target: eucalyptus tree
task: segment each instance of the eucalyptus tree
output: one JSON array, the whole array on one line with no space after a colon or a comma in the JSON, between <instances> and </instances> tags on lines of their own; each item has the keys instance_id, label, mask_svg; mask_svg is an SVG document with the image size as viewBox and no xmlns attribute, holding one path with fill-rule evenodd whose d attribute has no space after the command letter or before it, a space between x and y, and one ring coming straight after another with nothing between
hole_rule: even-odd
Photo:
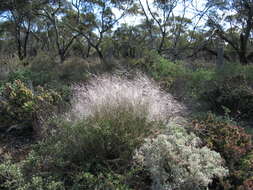
<instances>
[{"instance_id":1,"label":"eucalyptus tree","mask_svg":"<svg viewBox=\"0 0 253 190\"><path fill-rule=\"evenodd\" d=\"M168 48L166 45L167 41L173 39L174 41L174 46L177 46L178 39L182 33L182 28L187 24L186 19L186 12L188 5L189 7L190 0L155 0L151 1L145 0L146 1L138 0L139 5L141 10L141 14L144 16L146 24L149 30L150 38L153 42L157 43L156 49L159 54L163 54ZM158 28L158 32L155 32L154 25ZM183 10L178 10L180 6Z\"/></svg>"},{"instance_id":2,"label":"eucalyptus tree","mask_svg":"<svg viewBox=\"0 0 253 190\"><path fill-rule=\"evenodd\" d=\"M27 49L29 40L31 33L32 28L37 16L36 14L37 12L47 1L43 0L6 0L5 2L1 3L0 9L1 19L1 23L5 22L6 23L5 28L6 32L10 34L14 40L16 45L17 53L18 51L18 56L20 60L24 59L27 55Z\"/></svg>"},{"instance_id":3,"label":"eucalyptus tree","mask_svg":"<svg viewBox=\"0 0 253 190\"><path fill-rule=\"evenodd\" d=\"M67 53L74 41L78 36L79 34L70 30L67 26L71 21L69 14L70 15L71 15L73 10L72 9L71 3L66 0L56 0L49 2L47 6L46 6L41 10L39 14L44 20L45 28L44 30L47 31L47 42L50 43L56 47L61 62L65 61L66 55Z\"/></svg>"},{"instance_id":4,"label":"eucalyptus tree","mask_svg":"<svg viewBox=\"0 0 253 190\"><path fill-rule=\"evenodd\" d=\"M253 15L253 0L208 0L206 4L207 7L211 7L208 12L208 21L207 23L210 28L215 31L216 34L229 45L234 53L238 55L241 64L247 64L251 61L253 57L253 51L252 46L249 45L252 43Z\"/></svg>"},{"instance_id":5,"label":"eucalyptus tree","mask_svg":"<svg viewBox=\"0 0 253 190\"><path fill-rule=\"evenodd\" d=\"M120 1L110 0L72 0L72 5L75 11L75 15L73 15L73 20L74 18L76 24L68 25L71 29L79 34L86 39L89 45L90 46L95 49L98 55L102 61L106 62L106 59L103 54L101 49L101 45L106 35L110 35L109 34L113 28L119 21L121 19L126 15L135 10L133 5L132 0L124 0ZM117 12L117 14L114 13Z\"/></svg>"},{"instance_id":6,"label":"eucalyptus tree","mask_svg":"<svg viewBox=\"0 0 253 190\"><path fill-rule=\"evenodd\" d=\"M141 25L131 26L130 26L126 24L123 24L115 30L112 39L113 39L114 47L114 51L116 55L126 57L131 57L133 58L138 56L147 48L148 48L147 44L148 36L147 31Z\"/></svg>"}]
</instances>

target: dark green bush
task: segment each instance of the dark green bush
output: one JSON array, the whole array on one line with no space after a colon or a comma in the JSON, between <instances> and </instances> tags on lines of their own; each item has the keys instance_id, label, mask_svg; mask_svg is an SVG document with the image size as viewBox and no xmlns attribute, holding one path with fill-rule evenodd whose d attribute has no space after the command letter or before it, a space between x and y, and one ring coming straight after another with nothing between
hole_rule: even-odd
<instances>
[{"instance_id":1,"label":"dark green bush","mask_svg":"<svg viewBox=\"0 0 253 190\"><path fill-rule=\"evenodd\" d=\"M247 81L243 75L237 75L239 76L226 77L221 80L213 80L206 83L206 88L204 92L200 95L200 99L208 104L212 110L218 113L223 114L228 111L231 116L239 118L248 119L253 116L253 88L248 85Z\"/></svg>"}]
</instances>

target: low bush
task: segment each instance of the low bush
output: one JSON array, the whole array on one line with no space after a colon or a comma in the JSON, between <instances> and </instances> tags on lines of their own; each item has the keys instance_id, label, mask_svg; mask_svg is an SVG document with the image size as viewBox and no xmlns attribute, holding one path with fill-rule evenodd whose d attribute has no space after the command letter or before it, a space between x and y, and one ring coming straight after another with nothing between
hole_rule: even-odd
<instances>
[{"instance_id":1,"label":"low bush","mask_svg":"<svg viewBox=\"0 0 253 190\"><path fill-rule=\"evenodd\" d=\"M23 83L19 80L16 80L12 83L6 83L1 93L0 110L1 115L0 118L1 124L1 128L9 127L15 125L25 125L29 127L35 127L35 123L42 119L49 117L55 109L57 105L61 98L55 91L45 90L41 87L36 88L35 91L29 88Z\"/></svg>"},{"instance_id":2,"label":"low bush","mask_svg":"<svg viewBox=\"0 0 253 190\"><path fill-rule=\"evenodd\" d=\"M222 114L227 110L231 116L238 118L245 119L250 119L253 115L253 109L252 111L253 103L253 89L248 84L246 78L242 75L237 75L239 76L226 77L221 80L213 80L206 84L207 87L204 92L200 95L200 99L208 104L211 109L216 112Z\"/></svg>"},{"instance_id":3,"label":"low bush","mask_svg":"<svg viewBox=\"0 0 253 190\"><path fill-rule=\"evenodd\" d=\"M23 174L21 165L17 164L14 164L9 161L5 162L0 164L0 189L17 190L30 190L32 189L37 190L41 189L46 190L63 190L65 189L62 182L56 181L53 179L46 179L40 176L32 176L28 181L25 175Z\"/></svg>"},{"instance_id":4,"label":"low bush","mask_svg":"<svg viewBox=\"0 0 253 190\"><path fill-rule=\"evenodd\" d=\"M54 70L58 63L56 62L55 57L51 56L48 54L41 52L37 55L38 56L33 57L28 60L27 60L29 64L29 69L30 67L31 71L36 72L46 71L50 71Z\"/></svg>"},{"instance_id":5,"label":"low bush","mask_svg":"<svg viewBox=\"0 0 253 190\"><path fill-rule=\"evenodd\" d=\"M76 57L74 57L66 60L63 64L58 66L59 78L64 81L67 82L85 82L90 78L92 74L103 71L102 70L102 64L98 63L91 63L84 59Z\"/></svg>"},{"instance_id":6,"label":"low bush","mask_svg":"<svg viewBox=\"0 0 253 190\"><path fill-rule=\"evenodd\" d=\"M32 77L32 74L30 70L25 68L20 69L22 68L19 69L17 70L9 73L9 74L6 81L11 83L15 81L15 80L19 80L27 84L31 81Z\"/></svg>"},{"instance_id":7,"label":"low bush","mask_svg":"<svg viewBox=\"0 0 253 190\"><path fill-rule=\"evenodd\" d=\"M252 150L253 146L252 141L252 137L245 133L244 129L238 126L232 124L226 120L223 119L212 114L208 114L208 115L200 120L194 121L195 131L197 135L201 137L204 143L210 148L220 153L222 157L226 160L226 164L230 170L230 174L226 180L219 183L219 185L226 189L239 189L249 183L253 176L252 169L252 161L253 163ZM244 188L245 190L248 188Z\"/></svg>"},{"instance_id":8,"label":"low bush","mask_svg":"<svg viewBox=\"0 0 253 190\"><path fill-rule=\"evenodd\" d=\"M157 52L152 50L152 51L145 49L144 49L141 56L139 58L131 59L130 59L128 63L130 67L134 67L144 71L150 71L150 69L152 66L152 65L160 62L161 57Z\"/></svg>"},{"instance_id":9,"label":"low bush","mask_svg":"<svg viewBox=\"0 0 253 190\"><path fill-rule=\"evenodd\" d=\"M193 189L206 189L209 183L211 183L213 178L218 177L223 177L227 175L228 171L222 166L223 160L218 152L212 151L206 147L202 147L200 139L193 134L194 133L189 134L184 127L176 125L170 125L164 134L161 134L153 138L148 138L144 144L138 149L135 155L135 159L137 163L143 165L150 174L153 182L151 189L155 190L176 189L184 190Z\"/></svg>"},{"instance_id":10,"label":"low bush","mask_svg":"<svg viewBox=\"0 0 253 190\"><path fill-rule=\"evenodd\" d=\"M151 134L151 131L159 129L159 126L154 123L147 121L147 117L144 115L142 116L136 115L131 110L118 107L118 108L108 111L106 115L100 115L92 116L78 122L67 122L60 125L60 129L52 140L49 150L44 153L50 155L54 158L63 158L69 162L78 166L82 166L88 168L87 164L92 164L89 166L91 170L93 165L100 165L104 167L114 168L121 169L119 168L129 167L129 162L133 152L136 147L140 146L144 138Z\"/></svg>"}]
</instances>

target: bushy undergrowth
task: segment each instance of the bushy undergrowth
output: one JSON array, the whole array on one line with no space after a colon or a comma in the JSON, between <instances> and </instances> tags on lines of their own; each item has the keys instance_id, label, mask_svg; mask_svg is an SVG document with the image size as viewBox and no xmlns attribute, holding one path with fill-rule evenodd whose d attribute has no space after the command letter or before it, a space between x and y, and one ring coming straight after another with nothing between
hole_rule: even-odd
<instances>
[{"instance_id":1,"label":"bushy undergrowth","mask_svg":"<svg viewBox=\"0 0 253 190\"><path fill-rule=\"evenodd\" d=\"M181 62L172 62L161 57L153 52L148 53L150 54L144 54L143 58L137 59L137 65L142 65L142 69L156 80L162 87L183 100L189 100L199 101L209 109L220 114L224 114L229 112L230 116L235 117L238 119L248 119L252 118L253 94L252 84L253 80L253 69L252 65L243 66L243 65L231 63L226 63L222 66L218 67L213 66L209 67L198 66L192 67L191 65Z\"/></svg>"},{"instance_id":2,"label":"bushy undergrowth","mask_svg":"<svg viewBox=\"0 0 253 190\"><path fill-rule=\"evenodd\" d=\"M213 80L206 84L209 87L201 94L200 99L205 101L210 107L214 111L218 113L223 114L227 110L231 116L244 119L250 119L253 115L253 89L248 83L244 75L239 75L237 76L226 76L221 80Z\"/></svg>"},{"instance_id":3,"label":"bushy undergrowth","mask_svg":"<svg viewBox=\"0 0 253 190\"><path fill-rule=\"evenodd\" d=\"M167 127L165 132L165 124L171 117L180 113L182 106L170 96L165 94L152 82L145 77L132 80L122 79L118 77L102 77L93 79L88 85L76 88L73 105L68 118L52 123L52 129L46 138L35 146L26 159L18 163L7 162L0 165L0 172L1 188L10 189L42 189L49 190L68 189L72 190L79 189L144 189L151 186L155 189L173 189L182 188L188 185L195 187L205 187L211 182L213 177L225 175L226 171L221 165L222 161L218 153L213 152L206 148L201 148L199 140L192 134L188 134L182 126ZM136 162L136 158L140 157L144 157Z\"/></svg>"},{"instance_id":4,"label":"bushy undergrowth","mask_svg":"<svg viewBox=\"0 0 253 190\"><path fill-rule=\"evenodd\" d=\"M228 178L224 181L219 184L222 188L227 189L242 189L247 190L251 189L246 186L252 183L253 171L252 162L253 164L252 150L253 146L252 141L252 136L245 133L244 129L229 122L223 119L212 114L209 114L200 120L194 121L195 131L197 135L201 137L206 145L210 148L220 153L222 157L226 160L226 164L230 170L230 174Z\"/></svg>"},{"instance_id":5,"label":"bushy undergrowth","mask_svg":"<svg viewBox=\"0 0 253 190\"><path fill-rule=\"evenodd\" d=\"M16 176L23 182L22 186L32 183L30 175L41 177L45 180L42 184L46 185L48 181L55 180L60 182L67 189L76 189L80 188L91 189L129 189L131 179L135 173L135 169L132 166L132 157L135 150L140 147L146 137L161 129L161 123L156 117L156 120L151 120L149 110L142 109L138 104L130 104L125 98L125 94L114 94L114 91L110 93L117 99L105 99L106 93L100 94L100 96L93 94L96 98L101 98L101 101L89 101L90 114L84 115L79 117L74 120L61 122L55 124L55 130L51 131L51 135L46 139L34 148L34 150L22 164L19 169L22 175ZM92 86L87 86L89 92L95 89L101 93L104 86L99 85ZM117 83L121 79L115 78L116 82L111 79L106 80L107 85ZM6 179L3 184L8 185L13 179L11 176L10 179ZM146 104L154 102L142 102L143 108L147 108ZM106 110L103 104L99 104L103 101L106 101ZM138 95L140 89L133 87Z\"/></svg>"},{"instance_id":6,"label":"bushy undergrowth","mask_svg":"<svg viewBox=\"0 0 253 190\"><path fill-rule=\"evenodd\" d=\"M170 125L163 134L155 135L154 128L156 131L158 126L153 123L143 121L139 122L130 112L127 118L125 113L118 121L112 122L113 115L102 120L92 118L76 123L69 122L64 124L59 123L61 128L54 132L51 137L37 145L27 158L22 162L18 164L5 163L0 165L0 174L2 182L2 187L6 187L12 189L18 188L27 190L32 187L46 189L120 189L124 190L131 189L144 189L148 187L158 190L161 189L169 189L173 190L180 189L205 189L214 177L221 177L226 175L227 171L222 165L222 159L219 154L205 147L201 147L201 142L195 135L187 133L183 126L174 125ZM6 174L9 178L5 178Z\"/></svg>"},{"instance_id":7,"label":"bushy undergrowth","mask_svg":"<svg viewBox=\"0 0 253 190\"><path fill-rule=\"evenodd\" d=\"M213 80L215 72L214 67L205 67L201 66L192 68L192 66L186 64L186 63L178 61L179 62L173 62L166 59L160 56L156 52L150 51L152 52L145 53L142 58L135 60L132 64L139 67L158 82L163 88L172 93L178 97L182 99L186 99L190 97L198 98L200 94L206 86L206 82Z\"/></svg>"}]
</instances>

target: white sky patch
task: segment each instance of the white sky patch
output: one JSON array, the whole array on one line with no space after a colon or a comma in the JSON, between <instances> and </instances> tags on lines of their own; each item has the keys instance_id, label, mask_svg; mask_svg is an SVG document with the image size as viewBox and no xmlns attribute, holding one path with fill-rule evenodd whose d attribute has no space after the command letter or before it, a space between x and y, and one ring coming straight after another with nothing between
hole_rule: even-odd
<instances>
[{"instance_id":1,"label":"white sky patch","mask_svg":"<svg viewBox=\"0 0 253 190\"><path fill-rule=\"evenodd\" d=\"M197 11L198 9L198 11L202 10L205 5L206 1L207 0L193 0L190 2L186 2L186 6L187 5L185 17L193 21L193 22L197 20L195 16ZM120 20L118 25L123 24L127 24L131 26L137 25L141 23L142 19L146 18L145 17L140 15L131 15L123 17L121 20ZM178 6L174 9L174 15L177 16L182 16L183 14L184 7L182 3L180 4L176 5ZM148 0L148 2L153 12L159 12L159 10L158 10L152 6L154 0ZM123 13L117 9L113 9L114 14L118 17ZM148 13L148 9L147 7L146 0L141 0L143 6L147 13ZM203 24L205 22L200 22L200 24Z\"/></svg>"}]
</instances>

